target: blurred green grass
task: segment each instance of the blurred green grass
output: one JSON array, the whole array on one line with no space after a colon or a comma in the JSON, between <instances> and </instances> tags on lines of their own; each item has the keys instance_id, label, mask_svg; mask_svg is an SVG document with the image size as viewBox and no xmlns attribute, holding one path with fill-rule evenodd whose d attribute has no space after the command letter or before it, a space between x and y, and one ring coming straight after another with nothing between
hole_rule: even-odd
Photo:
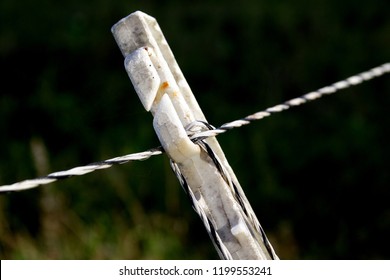
<instances>
[{"instance_id":1,"label":"blurred green grass","mask_svg":"<svg viewBox=\"0 0 390 280\"><path fill-rule=\"evenodd\" d=\"M142 10L157 19L185 75L210 123L216 125L236 119L386 62L390 56L390 35L389 3L377 0L363 2L339 1L216 1L186 3L181 1L69 1L65 3L3 0L0 4L0 64L2 69L0 89L0 186L95 161L144 150L159 145L151 126L152 116L143 110L123 67L123 58L110 33L113 24L135 10ZM370 82L223 135L219 140L257 215L281 258L296 259L389 259L387 241L390 231L389 188L389 126L390 84L387 76ZM131 163L60 182L34 190L0 196L0 259L213 259L218 257L199 219L193 211L172 172L164 155L143 162Z\"/></svg>"}]
</instances>

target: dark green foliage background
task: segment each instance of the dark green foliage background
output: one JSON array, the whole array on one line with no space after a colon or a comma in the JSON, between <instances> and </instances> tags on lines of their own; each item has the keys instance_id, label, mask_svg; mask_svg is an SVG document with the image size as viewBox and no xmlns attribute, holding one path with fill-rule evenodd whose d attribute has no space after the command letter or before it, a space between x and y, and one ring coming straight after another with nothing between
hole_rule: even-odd
<instances>
[{"instance_id":1,"label":"dark green foliage background","mask_svg":"<svg viewBox=\"0 0 390 280\"><path fill-rule=\"evenodd\" d=\"M261 0L233 1L120 1L98 0L59 1L1 0L0 5L0 185L7 184L88 163L159 146L151 124L153 117L142 108L123 67L123 58L110 32L111 25L135 10L142 10L157 19L210 124L217 125L239 118L389 61L390 53L390 2L382 0L360 1L271 1ZM390 213L389 198L390 84L389 75L227 133L219 140L257 215L281 258L294 259L389 259ZM170 168L166 156L158 156L146 161L126 164L32 190L0 196L0 257L14 259L212 259L218 257L199 219L193 211Z\"/></svg>"}]
</instances>

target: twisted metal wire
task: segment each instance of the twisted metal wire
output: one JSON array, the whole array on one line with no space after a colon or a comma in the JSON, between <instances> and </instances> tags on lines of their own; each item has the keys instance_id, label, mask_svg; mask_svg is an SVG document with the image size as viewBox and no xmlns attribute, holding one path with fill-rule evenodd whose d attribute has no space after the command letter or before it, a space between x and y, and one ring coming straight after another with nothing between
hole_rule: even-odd
<instances>
[{"instance_id":1,"label":"twisted metal wire","mask_svg":"<svg viewBox=\"0 0 390 280\"><path fill-rule=\"evenodd\" d=\"M217 128L212 128L209 130L199 130L196 125L187 127L190 137L192 141L196 142L210 137L214 137L227 131L236 128L247 125L256 120L260 120L273 114L281 112L293 107L298 106L322 97L325 95L329 95L339 91L383 75L390 72L390 63L386 63L379 66L337 82L330 85L308 93L299 97L289 100L285 102L247 116L241 119L226 123ZM48 184L58 180L69 178L69 177L83 175L101 169L105 169L114 165L123 164L132 161L140 161L145 160L153 156L162 154L164 152L161 146L143 152L135 153L117 157L110 159L77 167L67 170L52 173L46 176L22 181L14 184L0 186L0 193L25 190L37 187L41 185Z\"/></svg>"},{"instance_id":2,"label":"twisted metal wire","mask_svg":"<svg viewBox=\"0 0 390 280\"><path fill-rule=\"evenodd\" d=\"M193 140L197 140L216 136L234 128L237 128L249 124L254 121L263 119L272 115L286 110L292 107L298 106L306 103L334 93L346 88L357 85L361 83L383 75L390 72L390 63L386 63L379 66L337 82L330 85L308 93L280 104L270 107L266 109L247 116L241 119L226 123L215 129L198 132L189 138Z\"/></svg>"},{"instance_id":3,"label":"twisted metal wire","mask_svg":"<svg viewBox=\"0 0 390 280\"><path fill-rule=\"evenodd\" d=\"M83 166L76 167L71 169L52 173L45 176L33 179L26 180L16 183L9 185L0 186L0 192L20 191L38 187L38 186L51 183L55 181L65 179L74 176L78 176L82 175L101 169L105 169L115 165L123 164L132 161L140 161L148 159L153 156L162 154L163 150L161 146L143 152L130 154L98 162L93 163Z\"/></svg>"}]
</instances>

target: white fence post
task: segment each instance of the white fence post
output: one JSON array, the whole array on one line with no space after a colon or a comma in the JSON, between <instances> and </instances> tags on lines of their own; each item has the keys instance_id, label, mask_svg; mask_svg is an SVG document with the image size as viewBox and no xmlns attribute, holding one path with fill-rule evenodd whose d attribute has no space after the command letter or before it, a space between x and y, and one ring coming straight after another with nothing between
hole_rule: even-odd
<instances>
[{"instance_id":1,"label":"white fence post","mask_svg":"<svg viewBox=\"0 0 390 280\"><path fill-rule=\"evenodd\" d=\"M191 135L197 132L211 129L204 116L170 49L156 20L152 17L138 11L121 20L112 27L113 34L125 58L125 68L144 107L154 115L153 126L164 149L170 158L172 166L182 185L192 200L194 209L199 213L221 258L226 259L278 259L247 199L237 179L216 139L212 137L205 139L191 139Z\"/></svg>"}]
</instances>

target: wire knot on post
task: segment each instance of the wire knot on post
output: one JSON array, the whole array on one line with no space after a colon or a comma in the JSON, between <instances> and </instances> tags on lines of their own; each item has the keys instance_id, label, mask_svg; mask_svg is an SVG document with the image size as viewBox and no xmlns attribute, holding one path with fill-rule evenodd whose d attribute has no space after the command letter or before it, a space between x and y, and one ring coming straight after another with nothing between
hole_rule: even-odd
<instances>
[{"instance_id":1,"label":"wire knot on post","mask_svg":"<svg viewBox=\"0 0 390 280\"><path fill-rule=\"evenodd\" d=\"M195 120L186 126L185 129L187 133L187 135L194 143L198 143L197 142L208 138L207 133L205 134L204 132L217 129L215 127L204 121L199 120Z\"/></svg>"}]
</instances>

